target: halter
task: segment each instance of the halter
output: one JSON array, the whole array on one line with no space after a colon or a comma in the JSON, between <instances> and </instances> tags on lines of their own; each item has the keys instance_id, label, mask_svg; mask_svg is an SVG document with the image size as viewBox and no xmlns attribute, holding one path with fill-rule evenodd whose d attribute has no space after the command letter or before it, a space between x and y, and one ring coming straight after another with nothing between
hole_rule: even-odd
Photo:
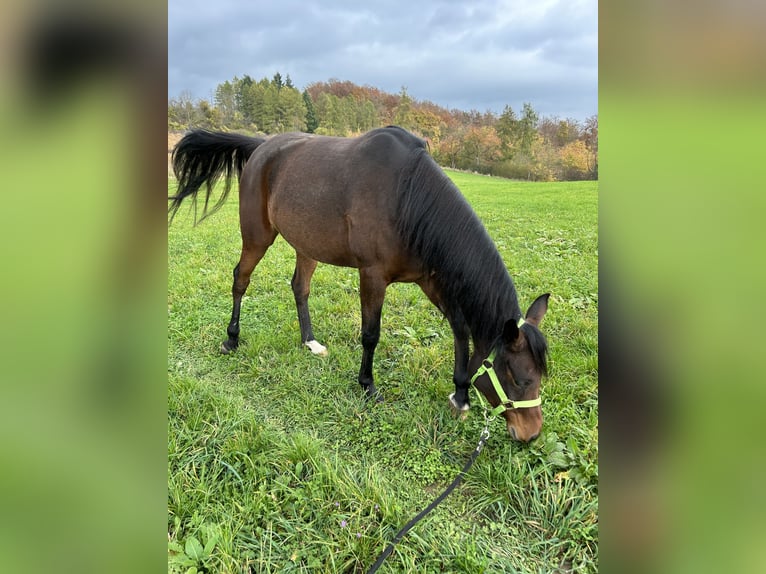
<instances>
[{"instance_id":1,"label":"halter","mask_svg":"<svg viewBox=\"0 0 766 574\"><path fill-rule=\"evenodd\" d=\"M541 405L541 397L530 400L513 401L508 398L501 385L498 378L493 365L496 355L496 350L493 350L487 358L483 360L481 365L471 379L471 384L474 384L479 377L486 373L489 377L495 391L500 400L500 404L489 411L490 417L495 417L507 409L530 408ZM481 404L487 409L489 409L481 392L477 390L477 395ZM521 318L518 323L519 329L524 322L524 318Z\"/></svg>"}]
</instances>

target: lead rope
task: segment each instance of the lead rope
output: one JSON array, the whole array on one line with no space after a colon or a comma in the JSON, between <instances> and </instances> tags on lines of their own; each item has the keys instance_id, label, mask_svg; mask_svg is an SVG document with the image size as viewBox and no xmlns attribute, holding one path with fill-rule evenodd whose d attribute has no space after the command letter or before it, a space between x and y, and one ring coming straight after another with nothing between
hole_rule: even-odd
<instances>
[{"instance_id":1,"label":"lead rope","mask_svg":"<svg viewBox=\"0 0 766 574\"><path fill-rule=\"evenodd\" d=\"M465 475L471 467L480 453L489 437L489 423L491 419L488 415L486 408L484 410L485 426L481 433L479 441L466 464L453 481L437 498L422 511L411 520L397 533L392 541L385 550L381 553L376 561L368 571L367 574L372 574L376 572L385 560L393 551L395 546L407 533L412 528L448 496L460 483Z\"/></svg>"}]
</instances>

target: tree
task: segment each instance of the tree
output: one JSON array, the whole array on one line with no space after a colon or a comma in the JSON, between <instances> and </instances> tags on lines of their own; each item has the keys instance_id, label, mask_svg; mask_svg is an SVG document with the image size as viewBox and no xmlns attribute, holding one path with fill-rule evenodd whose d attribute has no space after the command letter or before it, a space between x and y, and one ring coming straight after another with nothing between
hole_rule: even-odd
<instances>
[{"instance_id":1,"label":"tree","mask_svg":"<svg viewBox=\"0 0 766 574\"><path fill-rule=\"evenodd\" d=\"M516 114L510 106L506 105L503 112L496 122L496 130L502 144L503 158L512 159L516 153L521 153L531 157L532 146L538 133L537 127L539 118L537 113L529 103L524 103L521 117L517 118Z\"/></svg>"},{"instance_id":2,"label":"tree","mask_svg":"<svg viewBox=\"0 0 766 574\"><path fill-rule=\"evenodd\" d=\"M279 131L279 121L278 106L279 92L276 84L263 80L257 85L262 94L262 98L258 118L258 125L261 130L268 134L274 133Z\"/></svg>"},{"instance_id":3,"label":"tree","mask_svg":"<svg viewBox=\"0 0 766 574\"><path fill-rule=\"evenodd\" d=\"M168 117L169 125L176 129L187 129L194 126L197 113L190 90L183 90L177 99L171 99L168 104Z\"/></svg>"},{"instance_id":4,"label":"tree","mask_svg":"<svg viewBox=\"0 0 766 574\"><path fill-rule=\"evenodd\" d=\"M306 124L306 131L313 134L319 125L319 124L313 102L307 90L304 90L302 95L305 107L306 107L306 116L305 120Z\"/></svg>"},{"instance_id":5,"label":"tree","mask_svg":"<svg viewBox=\"0 0 766 574\"><path fill-rule=\"evenodd\" d=\"M450 131L441 138L438 144L435 148L433 154L438 163L448 166L454 169L458 167L458 161L463 145L463 136L464 134L462 129L455 129Z\"/></svg>"},{"instance_id":6,"label":"tree","mask_svg":"<svg viewBox=\"0 0 766 574\"><path fill-rule=\"evenodd\" d=\"M345 135L346 128L340 108L340 101L338 97L323 91L320 95L316 103L316 108L319 125L315 133L326 135Z\"/></svg>"},{"instance_id":7,"label":"tree","mask_svg":"<svg viewBox=\"0 0 766 574\"><path fill-rule=\"evenodd\" d=\"M257 105L254 99L254 94L252 88L254 81L250 76L246 75L240 80L235 76L233 83L235 95L236 106L243 119L243 124L249 125L255 122L255 117Z\"/></svg>"},{"instance_id":8,"label":"tree","mask_svg":"<svg viewBox=\"0 0 766 574\"><path fill-rule=\"evenodd\" d=\"M206 100L202 99L198 103L199 116L196 124L200 127L213 130L221 128L223 116L219 109L210 105L210 103Z\"/></svg>"},{"instance_id":9,"label":"tree","mask_svg":"<svg viewBox=\"0 0 766 574\"><path fill-rule=\"evenodd\" d=\"M496 123L496 131L501 142L501 150L503 157L508 159L512 157L517 141L518 120L511 106L506 105L502 113Z\"/></svg>"},{"instance_id":10,"label":"tree","mask_svg":"<svg viewBox=\"0 0 766 574\"><path fill-rule=\"evenodd\" d=\"M369 100L365 100L358 108L358 124L360 131L368 131L374 128L378 125L378 120L376 110L374 104Z\"/></svg>"},{"instance_id":11,"label":"tree","mask_svg":"<svg viewBox=\"0 0 766 574\"><path fill-rule=\"evenodd\" d=\"M537 113L533 108L530 103L524 103L523 108L522 115L517 124L517 138L519 151L531 156L532 146L535 142L537 134L537 125L539 117Z\"/></svg>"},{"instance_id":12,"label":"tree","mask_svg":"<svg viewBox=\"0 0 766 574\"><path fill-rule=\"evenodd\" d=\"M563 147L577 140L580 135L580 126L578 122L570 117L565 120L560 120L558 123L554 145L558 147Z\"/></svg>"},{"instance_id":13,"label":"tree","mask_svg":"<svg viewBox=\"0 0 766 574\"><path fill-rule=\"evenodd\" d=\"M236 127L237 106L234 85L227 80L216 88L214 99L215 105L220 112L222 125L229 127Z\"/></svg>"},{"instance_id":14,"label":"tree","mask_svg":"<svg viewBox=\"0 0 766 574\"><path fill-rule=\"evenodd\" d=\"M434 143L439 143L442 133L442 124L441 120L436 114L429 110L415 110L413 114L414 118L415 129L421 136Z\"/></svg>"},{"instance_id":15,"label":"tree","mask_svg":"<svg viewBox=\"0 0 766 574\"><path fill-rule=\"evenodd\" d=\"M399 95L399 103L396 108L395 112L394 121L395 124L405 129L411 130L415 127L412 108L412 100L407 92L406 87L403 86Z\"/></svg>"},{"instance_id":16,"label":"tree","mask_svg":"<svg viewBox=\"0 0 766 574\"><path fill-rule=\"evenodd\" d=\"M581 138L590 152L590 168L589 170L590 178L594 179L598 178L598 115L593 115L586 119L582 133Z\"/></svg>"},{"instance_id":17,"label":"tree","mask_svg":"<svg viewBox=\"0 0 766 574\"><path fill-rule=\"evenodd\" d=\"M560 150L560 158L562 169L559 179L568 180L581 180L587 178L591 170L591 154L584 142L580 139L569 143Z\"/></svg>"},{"instance_id":18,"label":"tree","mask_svg":"<svg viewBox=\"0 0 766 574\"><path fill-rule=\"evenodd\" d=\"M487 126L471 126L466 133L463 139L462 149L460 153L460 166L466 169L471 169L483 173L489 172L490 165L500 158L501 152L501 142L494 128Z\"/></svg>"},{"instance_id":19,"label":"tree","mask_svg":"<svg viewBox=\"0 0 766 574\"><path fill-rule=\"evenodd\" d=\"M294 88L289 88L285 85L282 90L278 93L277 112L277 131L283 132L290 131L305 131L307 110L302 96L298 90Z\"/></svg>"}]
</instances>

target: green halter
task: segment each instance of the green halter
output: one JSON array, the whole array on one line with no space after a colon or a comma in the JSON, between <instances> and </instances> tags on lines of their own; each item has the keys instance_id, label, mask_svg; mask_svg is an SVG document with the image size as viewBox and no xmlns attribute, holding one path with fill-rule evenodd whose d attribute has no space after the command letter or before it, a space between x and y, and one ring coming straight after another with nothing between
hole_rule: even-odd
<instances>
[{"instance_id":1,"label":"green halter","mask_svg":"<svg viewBox=\"0 0 766 574\"><path fill-rule=\"evenodd\" d=\"M497 351L493 350L487 358L483 362L471 379L471 384L474 384L479 377L486 373L489 377L495 391L500 400L500 404L489 411L490 417L495 417L507 409L530 408L542 405L540 397L531 400L513 401L508 398L501 385L493 366ZM485 408L489 408L481 392L477 392L480 402ZM524 319L520 318L518 325L520 327L524 323Z\"/></svg>"}]
</instances>

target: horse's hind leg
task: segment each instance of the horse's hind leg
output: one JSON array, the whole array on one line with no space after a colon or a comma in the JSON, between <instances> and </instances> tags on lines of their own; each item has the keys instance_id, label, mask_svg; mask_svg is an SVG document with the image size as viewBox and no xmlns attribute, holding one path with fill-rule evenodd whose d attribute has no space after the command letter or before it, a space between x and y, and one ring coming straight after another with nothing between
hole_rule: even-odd
<instances>
[{"instance_id":1,"label":"horse's hind leg","mask_svg":"<svg viewBox=\"0 0 766 574\"><path fill-rule=\"evenodd\" d=\"M239 262L235 267L233 273L233 279L232 292L233 304L230 322L227 329L228 339L223 342L220 349L222 353L227 354L237 348L239 343L241 300L250 282L250 277L254 269L276 237L274 233L270 240L256 245L243 243L242 253Z\"/></svg>"},{"instance_id":2,"label":"horse's hind leg","mask_svg":"<svg viewBox=\"0 0 766 574\"><path fill-rule=\"evenodd\" d=\"M296 253L296 265L293 277L291 283L295 299L301 334L301 339L302 343L308 346L312 353L325 356L328 349L315 340L313 332L308 304L308 300L310 293L310 282L317 265L317 261Z\"/></svg>"}]
</instances>

